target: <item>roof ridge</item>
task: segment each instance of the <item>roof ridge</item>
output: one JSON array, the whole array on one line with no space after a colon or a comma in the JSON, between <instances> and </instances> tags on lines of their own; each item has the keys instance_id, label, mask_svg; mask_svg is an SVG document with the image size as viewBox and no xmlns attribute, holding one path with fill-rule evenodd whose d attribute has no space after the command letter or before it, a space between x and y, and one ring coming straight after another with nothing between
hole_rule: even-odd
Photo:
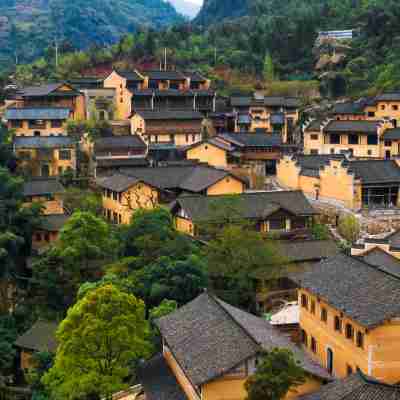
<instances>
[{"instance_id":1,"label":"roof ridge","mask_svg":"<svg viewBox=\"0 0 400 400\"><path fill-rule=\"evenodd\" d=\"M382 269L381 267L375 266L369 263L362 258L362 256L354 256L350 255L349 257L362 263L369 267L386 275L394 278L399 281L400 281L400 277L393 274L392 273ZM391 255L385 252L384 253L390 256Z\"/></svg>"},{"instance_id":2,"label":"roof ridge","mask_svg":"<svg viewBox=\"0 0 400 400\"><path fill-rule=\"evenodd\" d=\"M238 321L237 320L221 303L225 303L232 307L237 309L242 312L246 312L242 310L227 303L220 299L216 296L206 292L206 293L220 309L222 309L227 316L235 323L235 325L239 327L256 345L261 347L261 343L260 343L256 340L255 339L253 335L251 335L249 331ZM253 317L257 318L256 316Z\"/></svg>"}]
</instances>

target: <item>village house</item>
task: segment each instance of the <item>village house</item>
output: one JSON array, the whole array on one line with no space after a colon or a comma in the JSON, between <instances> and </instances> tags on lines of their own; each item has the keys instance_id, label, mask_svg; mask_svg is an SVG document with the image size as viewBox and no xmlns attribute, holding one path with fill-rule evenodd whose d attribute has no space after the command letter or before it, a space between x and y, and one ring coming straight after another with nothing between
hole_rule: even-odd
<instances>
[{"instance_id":1,"label":"village house","mask_svg":"<svg viewBox=\"0 0 400 400\"><path fill-rule=\"evenodd\" d=\"M348 160L344 155L285 155L277 164L277 180L283 187L302 191L307 195L317 200L321 200L343 205L351 210L370 209L394 208L399 207L400 168L394 160Z\"/></svg>"},{"instance_id":2,"label":"village house","mask_svg":"<svg viewBox=\"0 0 400 400\"><path fill-rule=\"evenodd\" d=\"M304 349L336 378L344 378L359 370L363 373L388 384L398 383L399 343L398 339L400 331L399 319L400 313L400 278L377 266L372 266L361 259L341 254L322 262L298 277L299 290L298 299L300 306L300 324Z\"/></svg>"},{"instance_id":3,"label":"village house","mask_svg":"<svg viewBox=\"0 0 400 400\"><path fill-rule=\"evenodd\" d=\"M347 378L329 383L321 388L318 392L300 397L300 400L342 400L346 399L353 400L360 400L364 399L373 400L382 400L387 399L396 400L400 399L400 389L399 385L390 385L377 380L364 374L359 370Z\"/></svg>"},{"instance_id":4,"label":"village house","mask_svg":"<svg viewBox=\"0 0 400 400\"><path fill-rule=\"evenodd\" d=\"M142 385L147 399L158 399L170 392L176 399L205 400L218 400L225 397L234 400L244 400L247 394L243 383L255 372L260 354L274 348L287 348L293 351L294 356L306 373L306 382L289 392L285 399L295 399L302 395L317 391L321 385L329 379L329 375L289 340L287 336L274 328L269 322L229 305L211 294L205 293L176 311L156 321L162 337L163 352L140 367L139 380Z\"/></svg>"},{"instance_id":5,"label":"village house","mask_svg":"<svg viewBox=\"0 0 400 400\"><path fill-rule=\"evenodd\" d=\"M300 104L299 99L290 97L278 97L266 96L261 93L256 93L252 96L232 96L230 99L230 105L237 116L235 132L254 132L258 129L263 129L270 133L274 132L282 134L283 143L292 143L294 139L294 129L299 119L299 112Z\"/></svg>"},{"instance_id":6,"label":"village house","mask_svg":"<svg viewBox=\"0 0 400 400\"><path fill-rule=\"evenodd\" d=\"M171 145L172 147L187 146L200 141L202 137L202 124L204 118L202 114L196 111L139 111L131 117L131 133L141 136L149 146L162 144L167 145Z\"/></svg>"},{"instance_id":7,"label":"village house","mask_svg":"<svg viewBox=\"0 0 400 400\"><path fill-rule=\"evenodd\" d=\"M149 165L149 163L147 159L148 149L147 145L139 135L128 135L124 136L113 136L96 139L90 147L89 151L92 162L93 161L91 170L93 171L95 177L112 174L121 168L134 167L145 167Z\"/></svg>"},{"instance_id":8,"label":"village house","mask_svg":"<svg viewBox=\"0 0 400 400\"><path fill-rule=\"evenodd\" d=\"M39 251L47 248L58 240L60 230L61 230L70 217L64 214L50 214L48 215L44 215L40 217L39 224L34 230L32 237L32 250Z\"/></svg>"},{"instance_id":9,"label":"village house","mask_svg":"<svg viewBox=\"0 0 400 400\"><path fill-rule=\"evenodd\" d=\"M61 136L53 136L27 137L17 136L13 138L13 151L17 158L17 166L28 174L35 177L41 177L58 176L69 170L75 171L77 166L77 162L76 145L74 141L71 137Z\"/></svg>"},{"instance_id":10,"label":"village house","mask_svg":"<svg viewBox=\"0 0 400 400\"><path fill-rule=\"evenodd\" d=\"M232 194L243 193L247 184L242 180L226 171L203 165L189 165L187 166L176 166L153 168L129 168L121 169L121 172L110 176L96 179L97 184L103 191L102 199L104 214L108 220L120 224L128 224L134 212L141 208L151 209L160 204L168 204L183 193L196 194L207 196L222 194Z\"/></svg>"},{"instance_id":11,"label":"village house","mask_svg":"<svg viewBox=\"0 0 400 400\"><path fill-rule=\"evenodd\" d=\"M65 129L67 120L71 118L73 114L71 109L67 108L26 108L7 108L4 117L7 122L8 129L13 131L15 135L20 137L29 136L55 136L66 135Z\"/></svg>"},{"instance_id":12,"label":"village house","mask_svg":"<svg viewBox=\"0 0 400 400\"><path fill-rule=\"evenodd\" d=\"M59 323L40 320L38 320L29 330L22 335L18 337L14 344L18 352L18 366L23 372L27 373L34 365L32 358L35 353L46 352L55 353L57 348L56 337L56 331Z\"/></svg>"},{"instance_id":13,"label":"village house","mask_svg":"<svg viewBox=\"0 0 400 400\"><path fill-rule=\"evenodd\" d=\"M203 225L224 224L228 220L245 220L258 232L277 235L284 233L290 233L294 235L300 231L303 235L306 229L311 227L316 212L301 191L272 191L266 192L243 193L235 196L224 195L208 197L203 196L187 195L178 197L171 209L178 230L192 236L202 236Z\"/></svg>"},{"instance_id":14,"label":"village house","mask_svg":"<svg viewBox=\"0 0 400 400\"><path fill-rule=\"evenodd\" d=\"M45 215L64 214L62 194L64 193L65 189L59 181L55 179L36 179L25 182L23 188L24 204L29 205L33 203L39 203L44 206L42 213Z\"/></svg>"},{"instance_id":15,"label":"village house","mask_svg":"<svg viewBox=\"0 0 400 400\"><path fill-rule=\"evenodd\" d=\"M390 158L399 154L399 148L397 140L389 139L384 135L392 130L393 126L391 122L387 120L376 121L358 120L328 120L321 124L312 122L307 125L304 130L304 154L342 154L346 152L355 157L370 158Z\"/></svg>"}]
</instances>

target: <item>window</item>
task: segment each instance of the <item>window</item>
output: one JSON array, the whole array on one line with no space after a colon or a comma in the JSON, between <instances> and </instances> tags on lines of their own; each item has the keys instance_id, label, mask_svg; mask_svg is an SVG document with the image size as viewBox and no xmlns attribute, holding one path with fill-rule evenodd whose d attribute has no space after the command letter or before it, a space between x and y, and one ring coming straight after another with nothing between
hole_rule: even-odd
<instances>
[{"instance_id":1,"label":"window","mask_svg":"<svg viewBox=\"0 0 400 400\"><path fill-rule=\"evenodd\" d=\"M358 331L357 334L356 339L356 343L357 347L362 348L364 347L364 337L363 333Z\"/></svg>"},{"instance_id":2,"label":"window","mask_svg":"<svg viewBox=\"0 0 400 400\"><path fill-rule=\"evenodd\" d=\"M120 213L118 216L118 220L119 224L122 224L122 217Z\"/></svg>"},{"instance_id":3,"label":"window","mask_svg":"<svg viewBox=\"0 0 400 400\"><path fill-rule=\"evenodd\" d=\"M352 325L348 323L346 324L345 335L347 339L351 339L352 340L354 336L354 329Z\"/></svg>"},{"instance_id":4,"label":"window","mask_svg":"<svg viewBox=\"0 0 400 400\"><path fill-rule=\"evenodd\" d=\"M327 322L328 316L326 308L322 307L324 308L321 308L321 321L326 322Z\"/></svg>"},{"instance_id":5,"label":"window","mask_svg":"<svg viewBox=\"0 0 400 400\"><path fill-rule=\"evenodd\" d=\"M120 103L123 103L123 98L121 96L120 101Z\"/></svg>"},{"instance_id":6,"label":"window","mask_svg":"<svg viewBox=\"0 0 400 400\"><path fill-rule=\"evenodd\" d=\"M29 120L28 124L30 129L36 129L34 128L42 129L46 128L46 122L43 120Z\"/></svg>"},{"instance_id":7,"label":"window","mask_svg":"<svg viewBox=\"0 0 400 400\"><path fill-rule=\"evenodd\" d=\"M195 142L196 140L196 135L194 134L192 134L192 142Z\"/></svg>"},{"instance_id":8,"label":"window","mask_svg":"<svg viewBox=\"0 0 400 400\"><path fill-rule=\"evenodd\" d=\"M331 154L335 154L335 149L333 148L331 148L330 151Z\"/></svg>"},{"instance_id":9,"label":"window","mask_svg":"<svg viewBox=\"0 0 400 400\"><path fill-rule=\"evenodd\" d=\"M311 337L311 351L314 353L318 352L317 351L317 343L314 337Z\"/></svg>"},{"instance_id":10,"label":"window","mask_svg":"<svg viewBox=\"0 0 400 400\"><path fill-rule=\"evenodd\" d=\"M22 121L20 120L12 120L11 123L11 127L14 128L21 128L22 126Z\"/></svg>"},{"instance_id":11,"label":"window","mask_svg":"<svg viewBox=\"0 0 400 400\"><path fill-rule=\"evenodd\" d=\"M390 140L385 140L384 143L385 147L391 147L392 145L392 141Z\"/></svg>"},{"instance_id":12,"label":"window","mask_svg":"<svg viewBox=\"0 0 400 400\"><path fill-rule=\"evenodd\" d=\"M285 230L286 228L286 220L282 218L283 219L273 219L269 220L269 230Z\"/></svg>"},{"instance_id":13,"label":"window","mask_svg":"<svg viewBox=\"0 0 400 400\"><path fill-rule=\"evenodd\" d=\"M34 136L37 137L41 136L41 135L40 131L34 131Z\"/></svg>"},{"instance_id":14,"label":"window","mask_svg":"<svg viewBox=\"0 0 400 400\"><path fill-rule=\"evenodd\" d=\"M319 135L317 134L311 134L310 137L311 140L318 140L319 139Z\"/></svg>"},{"instance_id":15,"label":"window","mask_svg":"<svg viewBox=\"0 0 400 400\"><path fill-rule=\"evenodd\" d=\"M186 133L185 138L186 143L189 142L189 135L187 134Z\"/></svg>"},{"instance_id":16,"label":"window","mask_svg":"<svg viewBox=\"0 0 400 400\"><path fill-rule=\"evenodd\" d=\"M172 134L170 134L169 137L170 142L174 142L174 135Z\"/></svg>"},{"instance_id":17,"label":"window","mask_svg":"<svg viewBox=\"0 0 400 400\"><path fill-rule=\"evenodd\" d=\"M386 108L386 106L385 105L381 105L381 110L385 110Z\"/></svg>"},{"instance_id":18,"label":"window","mask_svg":"<svg viewBox=\"0 0 400 400\"><path fill-rule=\"evenodd\" d=\"M41 241L42 239L41 234L40 233L36 233L35 236L35 240L37 241Z\"/></svg>"},{"instance_id":19,"label":"window","mask_svg":"<svg viewBox=\"0 0 400 400\"><path fill-rule=\"evenodd\" d=\"M59 150L59 160L71 160L71 150Z\"/></svg>"},{"instance_id":20,"label":"window","mask_svg":"<svg viewBox=\"0 0 400 400\"><path fill-rule=\"evenodd\" d=\"M51 123L51 127L53 128L57 128L62 127L62 120L52 120Z\"/></svg>"},{"instance_id":21,"label":"window","mask_svg":"<svg viewBox=\"0 0 400 400\"><path fill-rule=\"evenodd\" d=\"M340 135L338 134L331 134L330 137L330 144L340 144Z\"/></svg>"},{"instance_id":22,"label":"window","mask_svg":"<svg viewBox=\"0 0 400 400\"><path fill-rule=\"evenodd\" d=\"M302 344L306 346L307 348L308 344L308 339L307 334L305 330L302 330L301 333L301 340Z\"/></svg>"},{"instance_id":23,"label":"window","mask_svg":"<svg viewBox=\"0 0 400 400\"><path fill-rule=\"evenodd\" d=\"M392 105L392 110L396 110L396 112L399 108L399 106L397 105Z\"/></svg>"},{"instance_id":24,"label":"window","mask_svg":"<svg viewBox=\"0 0 400 400\"><path fill-rule=\"evenodd\" d=\"M372 117L370 118L375 117L375 112L371 111L368 112L368 117Z\"/></svg>"},{"instance_id":25,"label":"window","mask_svg":"<svg viewBox=\"0 0 400 400\"><path fill-rule=\"evenodd\" d=\"M118 201L118 193L114 191L113 190L112 195L113 200Z\"/></svg>"},{"instance_id":26,"label":"window","mask_svg":"<svg viewBox=\"0 0 400 400\"><path fill-rule=\"evenodd\" d=\"M59 167L58 168L58 175L62 175L63 173L63 167L61 166Z\"/></svg>"},{"instance_id":27,"label":"window","mask_svg":"<svg viewBox=\"0 0 400 400\"><path fill-rule=\"evenodd\" d=\"M347 373L347 376L349 376L353 374L353 370L352 366L348 365L347 365L346 369Z\"/></svg>"},{"instance_id":28,"label":"window","mask_svg":"<svg viewBox=\"0 0 400 400\"><path fill-rule=\"evenodd\" d=\"M301 305L302 307L307 309L308 307L308 297L304 294L302 294L301 297Z\"/></svg>"},{"instance_id":29,"label":"window","mask_svg":"<svg viewBox=\"0 0 400 400\"><path fill-rule=\"evenodd\" d=\"M340 332L342 331L342 321L340 317L339 316L335 316L334 321L334 330Z\"/></svg>"},{"instance_id":30,"label":"window","mask_svg":"<svg viewBox=\"0 0 400 400\"><path fill-rule=\"evenodd\" d=\"M348 143L351 145L358 145L359 143L359 139L358 135L353 134L349 134L351 135L348 135Z\"/></svg>"},{"instance_id":31,"label":"window","mask_svg":"<svg viewBox=\"0 0 400 400\"><path fill-rule=\"evenodd\" d=\"M45 233L44 238L46 242L50 242L50 234L49 233Z\"/></svg>"},{"instance_id":32,"label":"window","mask_svg":"<svg viewBox=\"0 0 400 400\"><path fill-rule=\"evenodd\" d=\"M311 149L310 152L311 155L315 155L319 154L319 150L317 149Z\"/></svg>"},{"instance_id":33,"label":"window","mask_svg":"<svg viewBox=\"0 0 400 400\"><path fill-rule=\"evenodd\" d=\"M370 157L372 155L372 151L370 150L368 150L367 153Z\"/></svg>"},{"instance_id":34,"label":"window","mask_svg":"<svg viewBox=\"0 0 400 400\"><path fill-rule=\"evenodd\" d=\"M311 300L311 307L310 311L312 315L313 313L315 316L316 308L316 304L314 300Z\"/></svg>"},{"instance_id":35,"label":"window","mask_svg":"<svg viewBox=\"0 0 400 400\"><path fill-rule=\"evenodd\" d=\"M367 144L370 145L377 145L378 143L378 137L375 133L374 135L368 135L367 140Z\"/></svg>"}]
</instances>

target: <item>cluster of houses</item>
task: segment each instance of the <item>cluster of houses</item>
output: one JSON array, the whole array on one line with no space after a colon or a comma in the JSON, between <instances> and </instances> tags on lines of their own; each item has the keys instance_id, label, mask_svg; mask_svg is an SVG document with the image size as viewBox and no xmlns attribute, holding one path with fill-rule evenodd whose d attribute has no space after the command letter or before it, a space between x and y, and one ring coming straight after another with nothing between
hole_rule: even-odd
<instances>
[{"instance_id":1,"label":"cluster of houses","mask_svg":"<svg viewBox=\"0 0 400 400\"><path fill-rule=\"evenodd\" d=\"M33 235L33 248L40 252L54 242L69 216L64 210L62 185L59 178L69 170L74 174L85 154L92 186L101 192L104 218L113 224L129 224L135 211L162 205L169 208L179 231L204 244L207 240L206 224L222 223L216 219L216 208L227 210L227 205L254 229L276 244L296 272L285 277L286 292L299 301L295 313L291 304L291 318L270 318L258 317L233 307L207 292L156 323L162 337L163 352L141 366L138 376L146 400L177 399L202 400L245 400L244 382L256 369L262 353L275 348L289 348L306 373L305 384L290 391L286 399L317 400L375 400L400 398L399 380L400 316L400 233L396 232L383 239L370 239L355 245L347 255L343 254L333 240L321 240L314 236L312 227L318 214L310 199L332 201L352 210L395 207L399 206L400 170L400 94L384 94L373 99L337 104L326 119L309 120L301 128L300 99L288 97L272 97L259 93L220 99L212 89L210 81L198 72L115 70L106 77L72 79L68 82L23 88L7 101L3 118L13 133L13 147L19 167L32 178L25 183L24 194L27 203L40 202L44 205L42 220ZM55 350L54 334L56 324L39 321L14 344L20 349L22 369L29 369L31 355L36 351ZM77 136L67 129L68 122L90 120L107 121L111 131L101 137ZM269 309L271 298L264 289L263 274L253 277L257 285L256 302L261 314ZM279 186L278 190L265 190L267 175Z\"/></svg>"}]
</instances>

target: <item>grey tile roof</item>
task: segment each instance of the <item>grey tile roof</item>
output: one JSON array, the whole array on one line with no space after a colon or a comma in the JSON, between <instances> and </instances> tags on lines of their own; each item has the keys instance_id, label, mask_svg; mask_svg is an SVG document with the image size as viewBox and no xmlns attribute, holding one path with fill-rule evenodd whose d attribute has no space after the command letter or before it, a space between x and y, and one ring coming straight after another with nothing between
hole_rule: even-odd
<instances>
[{"instance_id":1,"label":"grey tile roof","mask_svg":"<svg viewBox=\"0 0 400 400\"><path fill-rule=\"evenodd\" d=\"M191 79L192 82L195 82L202 83L206 81L206 79L200 72L196 71L191 71L193 72L188 71L184 71L183 74Z\"/></svg>"},{"instance_id":2,"label":"grey tile roof","mask_svg":"<svg viewBox=\"0 0 400 400\"><path fill-rule=\"evenodd\" d=\"M23 88L21 92L22 97L42 97L50 95L51 93L55 91L60 87L66 84L64 83L59 82L57 83L53 83L45 84L38 86L32 86ZM65 95L79 95L80 93L73 88L71 86L71 90L70 92L66 92Z\"/></svg>"},{"instance_id":3,"label":"grey tile roof","mask_svg":"<svg viewBox=\"0 0 400 400\"><path fill-rule=\"evenodd\" d=\"M23 349L34 351L49 351L53 353L55 352L57 347L56 338L55 334L59 323L39 320L25 333L17 338L16 342L14 343L16 347Z\"/></svg>"},{"instance_id":4,"label":"grey tile roof","mask_svg":"<svg viewBox=\"0 0 400 400\"><path fill-rule=\"evenodd\" d=\"M335 114L346 114L359 115L363 115L364 113L364 109L365 103L363 102L346 102L342 103L336 103L333 108L332 113Z\"/></svg>"},{"instance_id":5,"label":"grey tile roof","mask_svg":"<svg viewBox=\"0 0 400 400\"><path fill-rule=\"evenodd\" d=\"M185 77L181 72L177 71L172 71L152 70L147 70L145 71L141 71L142 75L147 76L149 79L154 80L183 80L186 78Z\"/></svg>"},{"instance_id":6,"label":"grey tile roof","mask_svg":"<svg viewBox=\"0 0 400 400\"><path fill-rule=\"evenodd\" d=\"M238 117L238 123L241 124L251 124L251 116L247 114L240 114Z\"/></svg>"},{"instance_id":7,"label":"grey tile roof","mask_svg":"<svg viewBox=\"0 0 400 400\"><path fill-rule=\"evenodd\" d=\"M263 100L257 100L253 97L245 96L233 96L230 98L230 102L233 107L246 107L259 105L260 106L283 107L296 108L300 106L300 101L298 98L290 97L269 96L265 96Z\"/></svg>"},{"instance_id":8,"label":"grey tile roof","mask_svg":"<svg viewBox=\"0 0 400 400\"><path fill-rule=\"evenodd\" d=\"M361 256L360 257L363 261L393 275L394 275L400 278L400 261L388 253L381 249L377 247Z\"/></svg>"},{"instance_id":9,"label":"grey tile roof","mask_svg":"<svg viewBox=\"0 0 400 400\"><path fill-rule=\"evenodd\" d=\"M38 137L32 136L15 136L13 139L13 143L14 147L18 149L29 148L33 149L42 148L70 148L74 147L74 141L71 137L65 136L42 136Z\"/></svg>"},{"instance_id":10,"label":"grey tile roof","mask_svg":"<svg viewBox=\"0 0 400 400\"><path fill-rule=\"evenodd\" d=\"M296 278L300 287L307 289L317 296L326 301L333 307L341 311L346 315L366 328L372 328L378 326L386 320L400 316L400 279L377 268L363 262L359 259L340 254L320 263Z\"/></svg>"},{"instance_id":11,"label":"grey tile roof","mask_svg":"<svg viewBox=\"0 0 400 400\"><path fill-rule=\"evenodd\" d=\"M398 230L394 232L387 237L386 238L386 239L392 247L400 248L400 230Z\"/></svg>"},{"instance_id":12,"label":"grey tile roof","mask_svg":"<svg viewBox=\"0 0 400 400\"><path fill-rule=\"evenodd\" d=\"M144 365L140 365L138 371L138 380L142 386L147 400L187 400L187 397L177 381L175 376L165 360L162 354L158 354L151 359L147 361Z\"/></svg>"},{"instance_id":13,"label":"grey tile roof","mask_svg":"<svg viewBox=\"0 0 400 400\"><path fill-rule=\"evenodd\" d=\"M363 184L386 183L400 183L400 168L395 161L391 160L361 160L359 161L352 161L348 162L350 170L354 172L355 176L361 180Z\"/></svg>"},{"instance_id":14,"label":"grey tile roof","mask_svg":"<svg viewBox=\"0 0 400 400\"><path fill-rule=\"evenodd\" d=\"M118 173L111 176L96 178L96 183L99 187L111 190L117 192L122 192L128 189L140 181L137 178Z\"/></svg>"},{"instance_id":15,"label":"grey tile roof","mask_svg":"<svg viewBox=\"0 0 400 400\"><path fill-rule=\"evenodd\" d=\"M278 241L277 244L281 253L285 255L289 260L291 262L300 262L313 261L325 259L333 256L339 254L340 250L334 240L329 240L325 240L287 241Z\"/></svg>"},{"instance_id":16,"label":"grey tile roof","mask_svg":"<svg viewBox=\"0 0 400 400\"><path fill-rule=\"evenodd\" d=\"M172 166L153 168L121 169L122 173L130 176L135 177L139 180L149 184L160 189L179 189L191 192L197 193L202 191L226 177L233 176L227 171L203 165L190 165L186 166ZM241 180L240 178L236 177L234 178Z\"/></svg>"},{"instance_id":17,"label":"grey tile roof","mask_svg":"<svg viewBox=\"0 0 400 400\"><path fill-rule=\"evenodd\" d=\"M51 214L49 215L44 215L40 217L39 224L38 228L45 231L53 232L57 232L61 230L61 229L69 219L69 216L62 214Z\"/></svg>"},{"instance_id":18,"label":"grey tile roof","mask_svg":"<svg viewBox=\"0 0 400 400\"><path fill-rule=\"evenodd\" d=\"M45 108L39 107L41 108L8 108L5 113L5 119L10 120L65 120L69 118L71 111L69 108Z\"/></svg>"},{"instance_id":19,"label":"grey tile roof","mask_svg":"<svg viewBox=\"0 0 400 400\"><path fill-rule=\"evenodd\" d=\"M186 375L196 387L223 375L235 367L264 350L270 349L277 346L286 347L291 345L289 339L276 330L266 321L235 308L207 293L204 293L175 312L156 321L162 335L171 351ZM305 370L318 376L322 374L328 375L319 367L310 361L303 351L299 350L296 354L300 359Z\"/></svg>"},{"instance_id":20,"label":"grey tile roof","mask_svg":"<svg viewBox=\"0 0 400 400\"><path fill-rule=\"evenodd\" d=\"M135 71L129 71L117 70L116 72L121 76L127 80L129 81L138 82L142 82L144 79Z\"/></svg>"},{"instance_id":21,"label":"grey tile roof","mask_svg":"<svg viewBox=\"0 0 400 400\"><path fill-rule=\"evenodd\" d=\"M386 93L379 95L374 99L377 101L400 101L400 92L394 92L392 93Z\"/></svg>"},{"instance_id":22,"label":"grey tile roof","mask_svg":"<svg viewBox=\"0 0 400 400\"><path fill-rule=\"evenodd\" d=\"M377 130L380 124L379 122L375 121L345 121L333 120L328 123L324 128L324 132L329 133L356 133L373 135L371 134L377 134Z\"/></svg>"},{"instance_id":23,"label":"grey tile roof","mask_svg":"<svg viewBox=\"0 0 400 400\"><path fill-rule=\"evenodd\" d=\"M95 140L94 147L95 152L99 151L108 150L118 149L126 147L127 148L137 148L141 150L146 149L147 145L139 135L128 135L124 136L115 136L100 138Z\"/></svg>"},{"instance_id":24,"label":"grey tile roof","mask_svg":"<svg viewBox=\"0 0 400 400\"><path fill-rule=\"evenodd\" d=\"M62 184L58 180L54 179L37 179L35 180L24 182L23 193L24 196L36 196L50 194L54 194L63 193L65 190Z\"/></svg>"},{"instance_id":25,"label":"grey tile roof","mask_svg":"<svg viewBox=\"0 0 400 400\"><path fill-rule=\"evenodd\" d=\"M305 129L305 132L320 132L323 121L322 119L313 119L313 120L309 122Z\"/></svg>"},{"instance_id":26,"label":"grey tile roof","mask_svg":"<svg viewBox=\"0 0 400 400\"><path fill-rule=\"evenodd\" d=\"M177 110L163 111L140 111L140 110L136 113L146 120L203 120L204 116L200 112L194 111L181 111Z\"/></svg>"},{"instance_id":27,"label":"grey tile roof","mask_svg":"<svg viewBox=\"0 0 400 400\"><path fill-rule=\"evenodd\" d=\"M319 171L322 167L329 164L330 160L345 160L344 155L295 155L295 159L301 168L305 170L315 170Z\"/></svg>"},{"instance_id":28,"label":"grey tile roof","mask_svg":"<svg viewBox=\"0 0 400 400\"><path fill-rule=\"evenodd\" d=\"M297 216L308 216L318 214L301 191L276 191L274 192L265 192L245 193L238 195L197 196L190 196L184 195L179 197L176 202L189 216L193 220L206 220L215 215L213 211L218 203L224 205L231 199L234 210L240 213L242 218L262 220L269 216L280 209L283 209Z\"/></svg>"},{"instance_id":29,"label":"grey tile roof","mask_svg":"<svg viewBox=\"0 0 400 400\"><path fill-rule=\"evenodd\" d=\"M222 137L221 138L239 146L244 147L268 148L271 147L279 146L283 145L281 135L277 134L265 133L225 133L218 136Z\"/></svg>"},{"instance_id":30,"label":"grey tile roof","mask_svg":"<svg viewBox=\"0 0 400 400\"><path fill-rule=\"evenodd\" d=\"M134 158L108 158L104 159L98 158L96 160L96 167L101 168L114 168L118 169L118 168L141 167L149 167L149 161L144 157L136 157Z\"/></svg>"},{"instance_id":31,"label":"grey tile roof","mask_svg":"<svg viewBox=\"0 0 400 400\"><path fill-rule=\"evenodd\" d=\"M400 128L394 128L392 129L388 129L384 132L383 137L386 140L400 140Z\"/></svg>"},{"instance_id":32,"label":"grey tile roof","mask_svg":"<svg viewBox=\"0 0 400 400\"><path fill-rule=\"evenodd\" d=\"M322 389L318 392L300 397L299 400L400 400L400 386L386 384L378 381L373 378L366 376L359 371L351 376L341 380L334 381L322 387Z\"/></svg>"},{"instance_id":33,"label":"grey tile roof","mask_svg":"<svg viewBox=\"0 0 400 400\"><path fill-rule=\"evenodd\" d=\"M234 150L234 147L229 144L225 142L223 142L216 137L214 137L195 143L185 148L186 151L190 149L195 148L204 144L210 144L217 147L221 149L229 152Z\"/></svg>"},{"instance_id":34,"label":"grey tile roof","mask_svg":"<svg viewBox=\"0 0 400 400\"><path fill-rule=\"evenodd\" d=\"M271 124L274 125L283 125L285 122L285 117L283 113L273 113L275 114L271 114L270 119Z\"/></svg>"}]
</instances>

